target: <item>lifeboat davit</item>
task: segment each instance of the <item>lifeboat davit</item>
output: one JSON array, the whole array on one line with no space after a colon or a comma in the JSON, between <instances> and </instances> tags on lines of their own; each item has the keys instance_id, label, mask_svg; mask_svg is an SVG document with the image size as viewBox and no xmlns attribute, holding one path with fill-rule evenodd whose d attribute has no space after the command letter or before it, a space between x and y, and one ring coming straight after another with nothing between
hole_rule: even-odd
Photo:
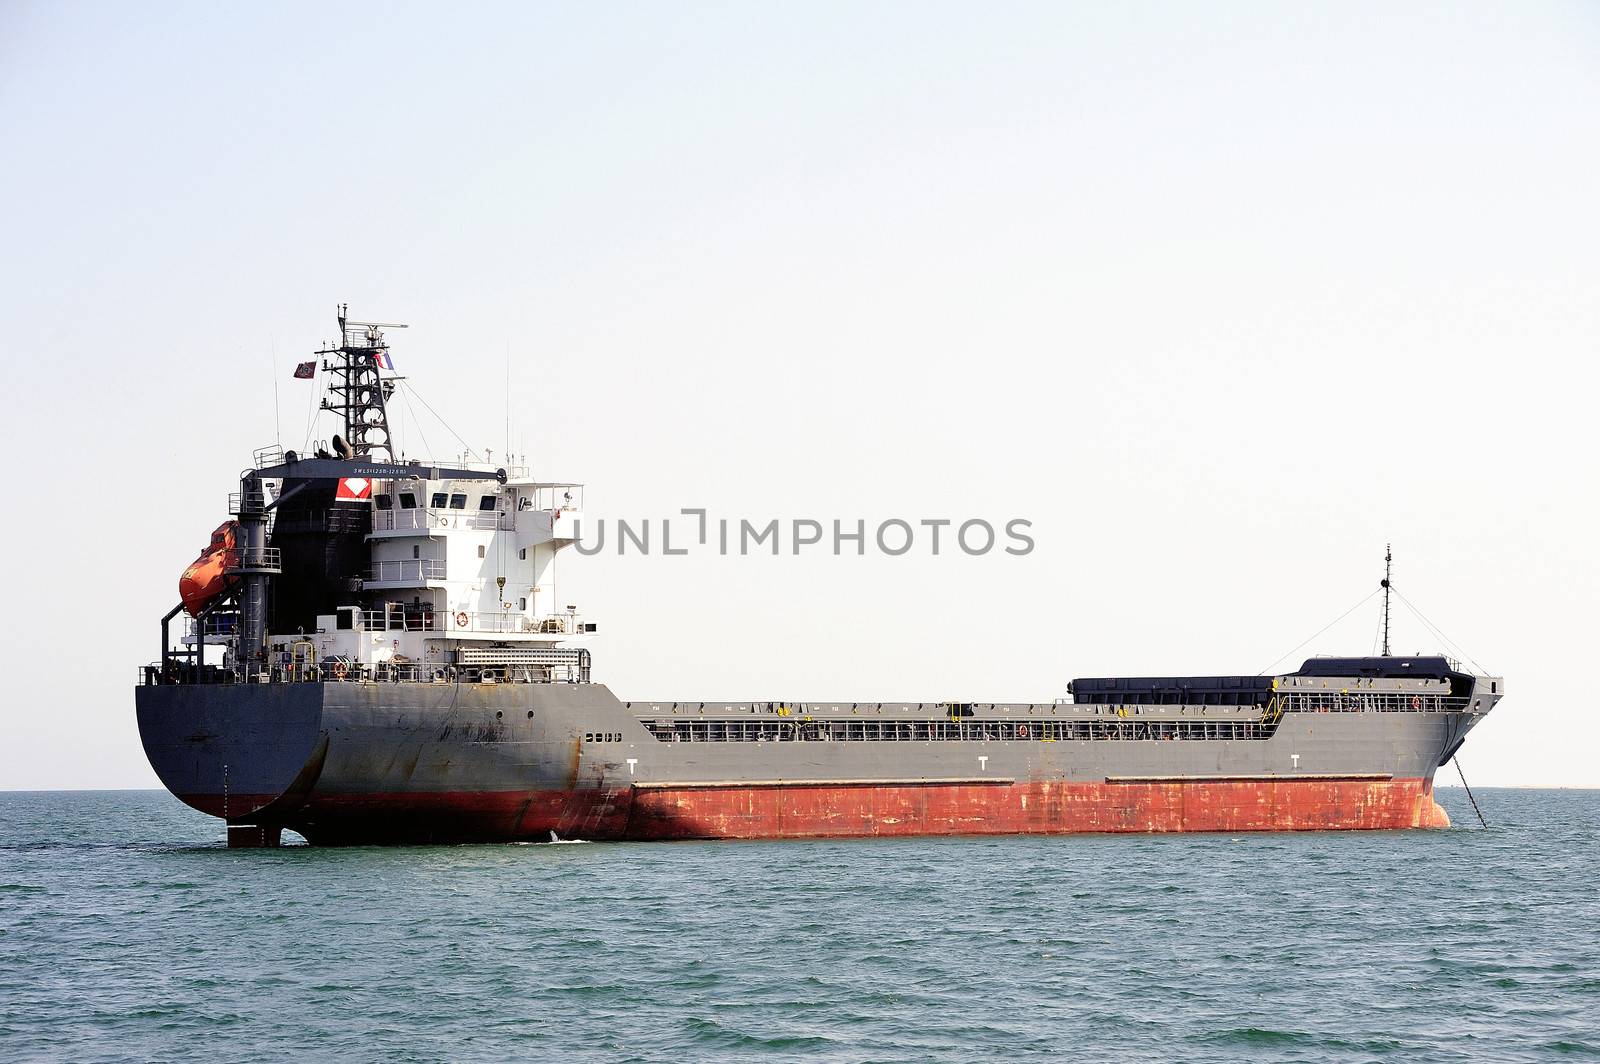
<instances>
[{"instance_id":1,"label":"lifeboat davit","mask_svg":"<svg viewBox=\"0 0 1600 1064\"><path fill-rule=\"evenodd\" d=\"M187 567L179 581L181 601L191 616L196 616L207 606L228 590L232 582L226 572L236 561L236 534L238 522L230 519L221 525L212 533L211 541L196 560Z\"/></svg>"}]
</instances>

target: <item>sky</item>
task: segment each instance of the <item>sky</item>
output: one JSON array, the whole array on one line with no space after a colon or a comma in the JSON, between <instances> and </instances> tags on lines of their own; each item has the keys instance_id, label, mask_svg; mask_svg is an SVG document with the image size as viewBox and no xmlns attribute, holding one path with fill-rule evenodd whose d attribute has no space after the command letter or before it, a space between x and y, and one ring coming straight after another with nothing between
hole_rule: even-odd
<instances>
[{"instance_id":1,"label":"sky","mask_svg":"<svg viewBox=\"0 0 1600 1064\"><path fill-rule=\"evenodd\" d=\"M334 334L334 308L411 327L391 335L397 368L435 411L396 414L406 453L452 460L462 446L525 453L541 478L585 481L591 519L659 520L701 506L716 520L1030 520L1032 553L594 555L562 558L563 594L600 624L595 673L624 699L1051 700L1077 675L1256 673L1374 592L1391 541L1399 591L1510 692L1460 753L1472 785L1600 786L1592 689L1597 637L1595 350L1600 331L1600 9L1591 4L791 4L141 5L0 3L0 432L10 461L0 540L7 566L12 674L0 704L0 789L157 786L138 743L132 692L184 567L207 541L254 447L327 437L291 367ZM1371 597L1295 654L1371 652L1381 608ZM1441 642L1397 602L1395 650L1435 651Z\"/></svg>"}]
</instances>

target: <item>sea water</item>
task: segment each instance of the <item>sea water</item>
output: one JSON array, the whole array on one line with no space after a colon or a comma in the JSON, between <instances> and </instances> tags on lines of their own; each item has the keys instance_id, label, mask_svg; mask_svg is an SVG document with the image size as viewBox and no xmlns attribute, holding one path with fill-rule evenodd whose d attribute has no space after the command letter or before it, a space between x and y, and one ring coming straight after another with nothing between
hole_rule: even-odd
<instances>
[{"instance_id":1,"label":"sea water","mask_svg":"<svg viewBox=\"0 0 1600 1064\"><path fill-rule=\"evenodd\" d=\"M1476 794L1490 825L1481 830L1462 790L1439 792L1457 826L1449 831L964 838L250 850L226 850L220 825L160 792L0 793L0 1060L679 1061L753 1060L952 1061L1032 1059L1521 1060L1600 1055L1600 792L1483 790Z\"/></svg>"}]
</instances>

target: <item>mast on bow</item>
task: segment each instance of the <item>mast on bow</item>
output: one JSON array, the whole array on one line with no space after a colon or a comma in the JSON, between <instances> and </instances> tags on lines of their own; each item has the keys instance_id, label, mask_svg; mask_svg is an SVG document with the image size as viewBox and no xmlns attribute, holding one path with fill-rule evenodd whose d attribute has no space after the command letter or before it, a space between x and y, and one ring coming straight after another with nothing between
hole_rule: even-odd
<instances>
[{"instance_id":1,"label":"mast on bow","mask_svg":"<svg viewBox=\"0 0 1600 1064\"><path fill-rule=\"evenodd\" d=\"M1391 579L1392 573L1392 544L1386 544L1385 569L1385 576L1381 583L1384 592L1383 621L1382 656L1386 657L1390 656L1390 597L1392 585Z\"/></svg>"}]
</instances>

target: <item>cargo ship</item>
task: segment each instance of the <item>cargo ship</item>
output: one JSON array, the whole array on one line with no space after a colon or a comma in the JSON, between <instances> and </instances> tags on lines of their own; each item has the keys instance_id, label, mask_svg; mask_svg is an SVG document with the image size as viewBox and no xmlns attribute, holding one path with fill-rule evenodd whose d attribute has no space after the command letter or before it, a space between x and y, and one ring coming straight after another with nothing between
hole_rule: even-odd
<instances>
[{"instance_id":1,"label":"cargo ship","mask_svg":"<svg viewBox=\"0 0 1600 1064\"><path fill-rule=\"evenodd\" d=\"M593 678L590 643L598 626L557 594L556 559L578 540L584 485L534 479L516 465L465 460L447 466L396 457L386 410L395 388L384 324L353 322L340 307L339 338L296 372L326 383L321 408L342 421L342 431L309 453L259 451L229 499L229 516L180 579L179 600L161 619L161 658L141 668L135 702L143 748L163 784L186 804L225 822L229 846L279 846L286 828L314 845L1109 832L1222 832L1449 827L1432 789L1435 774L1504 694L1504 680L1471 672L1447 656L1391 656L1387 642L1388 575L1382 655L1313 658L1279 675L1080 677L1049 703L622 700Z\"/></svg>"}]
</instances>

